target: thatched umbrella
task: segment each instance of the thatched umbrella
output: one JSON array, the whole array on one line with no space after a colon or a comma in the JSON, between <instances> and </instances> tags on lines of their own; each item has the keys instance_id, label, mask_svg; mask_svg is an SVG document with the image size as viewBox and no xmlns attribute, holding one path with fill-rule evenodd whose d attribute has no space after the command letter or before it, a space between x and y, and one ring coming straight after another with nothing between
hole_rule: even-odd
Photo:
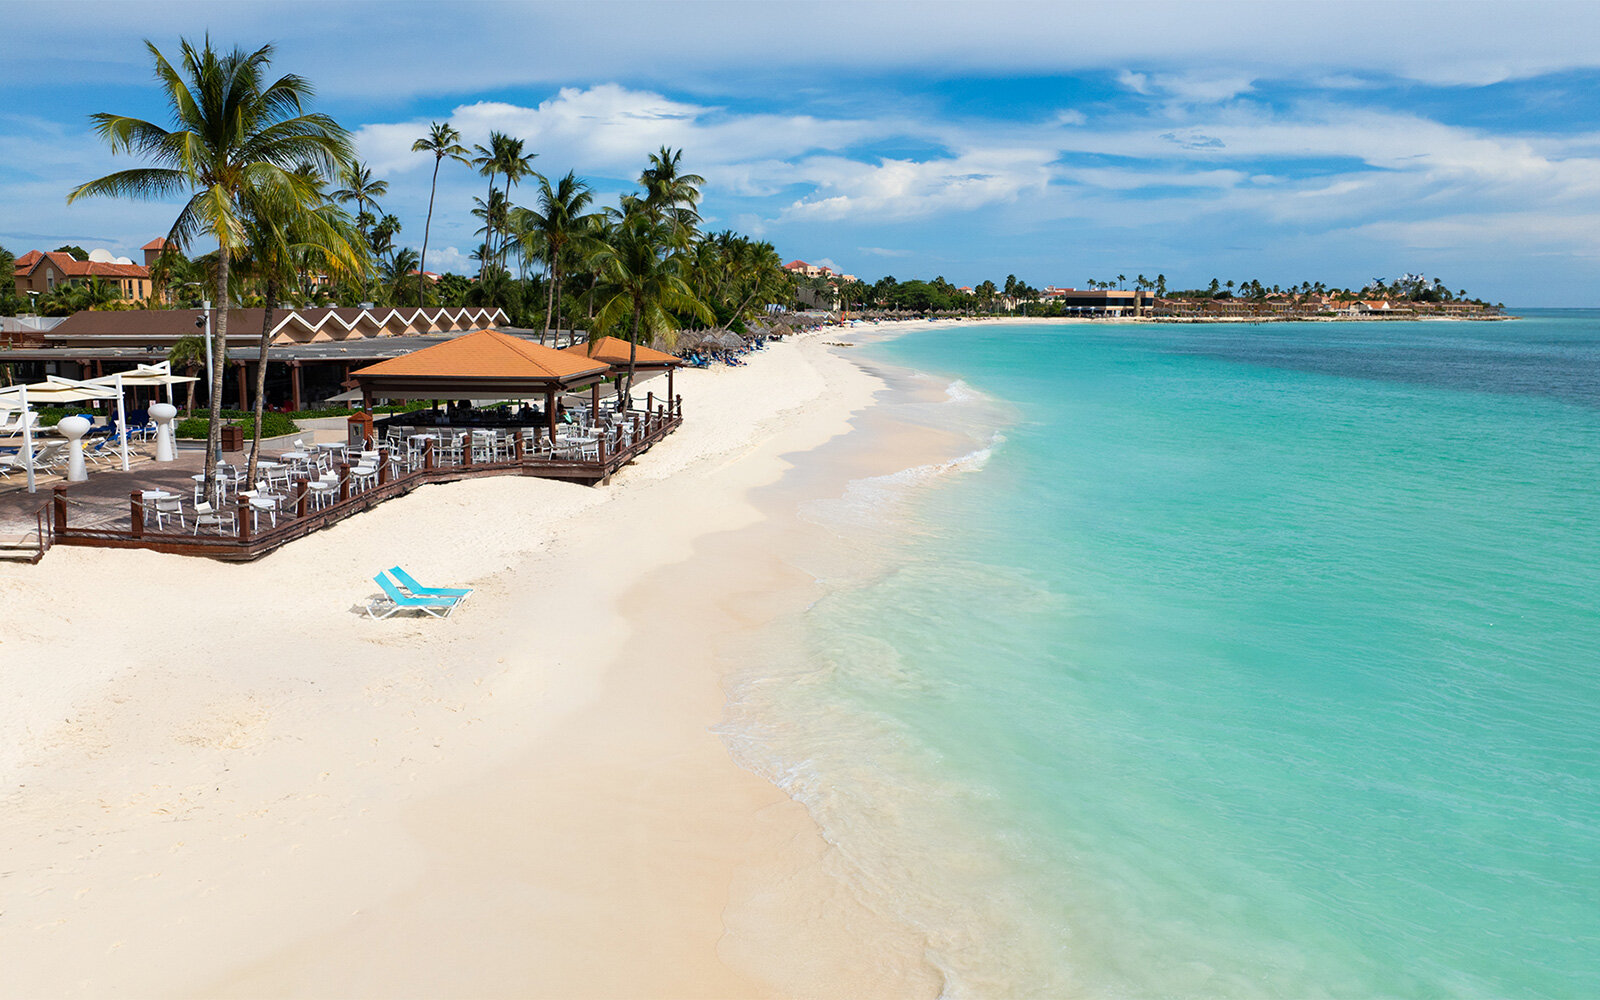
<instances>
[{"instance_id":1,"label":"thatched umbrella","mask_svg":"<svg viewBox=\"0 0 1600 1000\"><path fill-rule=\"evenodd\" d=\"M745 346L743 338L729 331L725 331L707 338L707 342L712 342L719 348L727 350L736 350Z\"/></svg>"}]
</instances>

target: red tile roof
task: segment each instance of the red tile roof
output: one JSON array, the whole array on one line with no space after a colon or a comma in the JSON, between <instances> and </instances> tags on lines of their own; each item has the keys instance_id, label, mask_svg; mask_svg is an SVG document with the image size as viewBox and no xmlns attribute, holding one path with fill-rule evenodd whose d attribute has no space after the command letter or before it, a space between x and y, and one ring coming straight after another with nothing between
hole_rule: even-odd
<instances>
[{"instance_id":1,"label":"red tile roof","mask_svg":"<svg viewBox=\"0 0 1600 1000\"><path fill-rule=\"evenodd\" d=\"M603 362L614 367L626 368L629 362L630 342L616 337L602 337L585 344L581 344L563 349L564 353ZM656 367L683 364L679 358L640 344L636 349L635 366Z\"/></svg>"},{"instance_id":2,"label":"red tile roof","mask_svg":"<svg viewBox=\"0 0 1600 1000\"><path fill-rule=\"evenodd\" d=\"M164 249L166 242L165 238L157 237L143 246L141 250L160 250Z\"/></svg>"},{"instance_id":3,"label":"red tile roof","mask_svg":"<svg viewBox=\"0 0 1600 1000\"><path fill-rule=\"evenodd\" d=\"M100 277L149 279L149 269L142 265L89 261L79 261L62 252L50 252L30 251L16 259L15 274L22 276L28 275L41 263L47 259L67 277Z\"/></svg>"},{"instance_id":4,"label":"red tile roof","mask_svg":"<svg viewBox=\"0 0 1600 1000\"><path fill-rule=\"evenodd\" d=\"M469 334L352 372L352 376L455 379L524 379L540 381L564 380L605 371L604 362L545 347L494 331L485 330Z\"/></svg>"}]
</instances>

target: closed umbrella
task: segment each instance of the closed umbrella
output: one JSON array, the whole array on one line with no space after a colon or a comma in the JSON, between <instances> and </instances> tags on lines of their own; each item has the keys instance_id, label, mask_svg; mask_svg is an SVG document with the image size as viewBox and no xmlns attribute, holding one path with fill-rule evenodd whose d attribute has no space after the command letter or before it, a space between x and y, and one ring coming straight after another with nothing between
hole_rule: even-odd
<instances>
[{"instance_id":1,"label":"closed umbrella","mask_svg":"<svg viewBox=\"0 0 1600 1000\"><path fill-rule=\"evenodd\" d=\"M163 385L167 387L168 403L172 402L172 388L173 384L197 381L197 377L172 375L169 362L163 361L155 365L138 364L133 371L115 373L87 380L88 384L101 385L114 388L116 393L118 414L118 430L121 460L123 471L128 471L127 430L123 397L125 388L131 386L152 386Z\"/></svg>"},{"instance_id":2,"label":"closed umbrella","mask_svg":"<svg viewBox=\"0 0 1600 1000\"><path fill-rule=\"evenodd\" d=\"M35 470L33 464L31 422L28 415L30 405L45 403L61 404L109 398L115 393L109 387L49 375L43 382L0 388L0 400L13 400L23 412L24 454L29 493L36 492Z\"/></svg>"}]
</instances>

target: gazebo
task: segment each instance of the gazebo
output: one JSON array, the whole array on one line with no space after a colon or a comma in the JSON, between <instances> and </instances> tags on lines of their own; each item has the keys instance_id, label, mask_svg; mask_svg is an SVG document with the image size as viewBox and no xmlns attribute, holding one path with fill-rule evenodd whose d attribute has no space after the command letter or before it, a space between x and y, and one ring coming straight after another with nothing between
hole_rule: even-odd
<instances>
[{"instance_id":1,"label":"gazebo","mask_svg":"<svg viewBox=\"0 0 1600 1000\"><path fill-rule=\"evenodd\" d=\"M667 398L669 405L674 398L673 371L684 363L681 359L673 355L642 345L635 347L628 341L616 337L606 336L564 349L562 353L605 363L614 371L619 373L628 370L631 349L635 351L634 364L636 372L654 375L664 371L667 375Z\"/></svg>"},{"instance_id":2,"label":"gazebo","mask_svg":"<svg viewBox=\"0 0 1600 1000\"><path fill-rule=\"evenodd\" d=\"M608 375L608 363L552 349L494 331L485 329L351 372L369 412L375 399L525 399L544 396L547 425L553 439L556 428L555 395L596 385Z\"/></svg>"}]
</instances>

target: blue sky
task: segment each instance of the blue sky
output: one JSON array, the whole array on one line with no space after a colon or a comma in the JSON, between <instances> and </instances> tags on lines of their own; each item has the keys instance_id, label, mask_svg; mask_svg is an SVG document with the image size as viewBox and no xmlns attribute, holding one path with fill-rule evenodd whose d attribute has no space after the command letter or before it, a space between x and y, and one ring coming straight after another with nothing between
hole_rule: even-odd
<instances>
[{"instance_id":1,"label":"blue sky","mask_svg":"<svg viewBox=\"0 0 1600 1000\"><path fill-rule=\"evenodd\" d=\"M1320 280L1342 286L1419 271L1508 305L1600 305L1600 5L1588 3L1122 3L1111 5L973 3L70 3L8 5L5 82L0 84L0 244L16 253L70 242L129 254L171 224L171 205L64 200L72 185L123 167L90 131L88 115L102 110L166 120L143 39L172 54L180 38L209 34L218 46L276 44L274 71L304 75L318 87L317 104L355 132L361 155L391 186L383 207L403 221L399 242L420 247L432 158L409 150L431 120L451 120L472 144L496 129L523 137L551 177L573 169L612 202L661 144L684 148L685 165L708 178L703 209L709 225L768 238L784 257L827 263L867 279L943 276L959 285L1014 274L1037 286L1163 273L1174 288L1257 277L1268 285ZM465 271L476 225L468 212L486 183L467 168L447 164L441 175L428 267Z\"/></svg>"}]
</instances>

